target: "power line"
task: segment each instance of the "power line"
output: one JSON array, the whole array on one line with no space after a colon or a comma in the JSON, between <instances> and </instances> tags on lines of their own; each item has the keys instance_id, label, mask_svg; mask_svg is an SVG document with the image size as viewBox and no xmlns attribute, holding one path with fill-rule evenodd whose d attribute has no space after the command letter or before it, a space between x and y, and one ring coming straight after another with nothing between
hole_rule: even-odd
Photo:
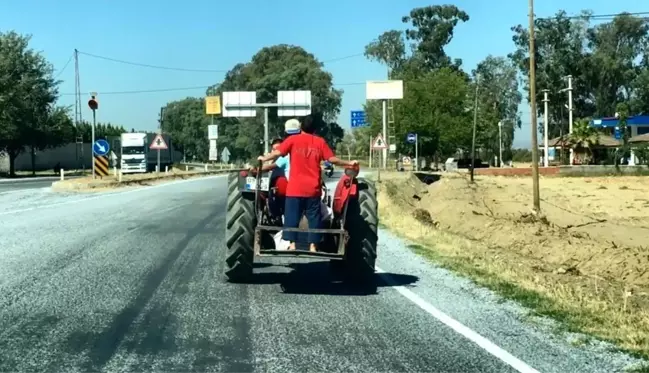
<instances>
[{"instance_id":1,"label":"power line","mask_svg":"<svg viewBox=\"0 0 649 373\"><path fill-rule=\"evenodd\" d=\"M171 88L151 89L132 90L118 91L98 91L102 96L107 95L137 94L146 93L168 92L177 91L205 90L213 86L214 85L209 85L207 86L202 86L180 87ZM352 83L338 83L332 84L335 86L352 86L365 85L365 82L354 82ZM71 93L61 93L60 96L68 96L75 95L75 93Z\"/></svg>"},{"instance_id":2,"label":"power line","mask_svg":"<svg viewBox=\"0 0 649 373\"><path fill-rule=\"evenodd\" d=\"M80 51L77 53L90 57L114 62L124 64L148 68L166 70L177 71L190 72L213 73L225 73L229 71L229 69L224 70L204 69L195 69L175 67L157 65L147 64L136 62L123 60L110 57L102 56ZM356 54L334 58L326 61L322 61L322 63L330 63L357 57L365 55L362 53L358 53Z\"/></svg>"},{"instance_id":3,"label":"power line","mask_svg":"<svg viewBox=\"0 0 649 373\"><path fill-rule=\"evenodd\" d=\"M642 12L625 12L610 14L605 14L583 15L564 16L558 17L560 16L539 17L535 20L553 20L561 18L564 19L587 19L599 21L606 20L612 20L616 17L624 15L639 17L649 17L649 11Z\"/></svg>"},{"instance_id":4,"label":"power line","mask_svg":"<svg viewBox=\"0 0 649 373\"><path fill-rule=\"evenodd\" d=\"M68 67L74 56L74 54L73 53L64 65L63 68L58 71L58 72L54 77L54 79L57 79L66 69Z\"/></svg>"}]
</instances>

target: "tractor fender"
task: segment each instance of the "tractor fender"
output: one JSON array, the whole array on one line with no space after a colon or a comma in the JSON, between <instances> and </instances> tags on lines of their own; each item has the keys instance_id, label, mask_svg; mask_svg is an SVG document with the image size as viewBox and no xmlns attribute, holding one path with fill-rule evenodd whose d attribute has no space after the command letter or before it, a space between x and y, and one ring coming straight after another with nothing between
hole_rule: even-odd
<instances>
[{"instance_id":1,"label":"tractor fender","mask_svg":"<svg viewBox=\"0 0 649 373\"><path fill-rule=\"evenodd\" d=\"M342 214L346 203L349 199L357 197L358 193L358 188L356 179L353 179L348 176L343 174L338 183L337 184L334 194L333 204L332 208L334 215L339 216Z\"/></svg>"}]
</instances>

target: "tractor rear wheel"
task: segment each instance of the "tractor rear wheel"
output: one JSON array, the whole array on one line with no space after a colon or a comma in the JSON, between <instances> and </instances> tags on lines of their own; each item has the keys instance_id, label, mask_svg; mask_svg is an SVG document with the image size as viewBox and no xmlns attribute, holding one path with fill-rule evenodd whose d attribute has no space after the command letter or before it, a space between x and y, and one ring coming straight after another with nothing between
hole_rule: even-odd
<instances>
[{"instance_id":1,"label":"tractor rear wheel","mask_svg":"<svg viewBox=\"0 0 649 373\"><path fill-rule=\"evenodd\" d=\"M225 235L226 241L225 274L229 281L234 282L245 282L251 279L253 273L254 245L254 233L257 222L254 199L254 193L242 193L239 189L239 177L238 173L230 173L228 176L228 194L226 210L226 220Z\"/></svg>"},{"instance_id":2,"label":"tractor rear wheel","mask_svg":"<svg viewBox=\"0 0 649 373\"><path fill-rule=\"evenodd\" d=\"M358 197L349 201L346 222L346 229L349 235L349 239L346 250L345 266L348 274L354 282L359 282L364 285L376 287L375 270L375 264L377 256L378 230L378 209L377 192L375 186L370 182L362 178L358 178Z\"/></svg>"}]
</instances>

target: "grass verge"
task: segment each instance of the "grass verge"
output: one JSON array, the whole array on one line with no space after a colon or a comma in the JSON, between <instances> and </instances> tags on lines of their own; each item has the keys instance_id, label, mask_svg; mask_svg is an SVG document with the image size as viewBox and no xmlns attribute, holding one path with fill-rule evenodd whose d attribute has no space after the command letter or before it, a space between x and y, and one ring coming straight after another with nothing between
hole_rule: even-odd
<instances>
[{"instance_id":1,"label":"grass verge","mask_svg":"<svg viewBox=\"0 0 649 373\"><path fill-rule=\"evenodd\" d=\"M489 289L506 299L512 300L529 309L532 315L550 317L558 322L559 331L580 333L612 343L624 351L643 359L649 358L649 311L627 306L621 294L603 289L604 284L600 284L600 291L590 292L591 286L580 279L568 278L573 276L559 275L540 270L538 260L524 256L512 251L489 245L482 241L452 233L439 228L435 223L419 216L420 208L409 208L394 197L400 192L399 186L387 178L379 184L379 211L382 225L398 235L414 243L410 247L414 252L445 268L468 278L478 285ZM581 339L579 344L587 344L589 339Z\"/></svg>"}]
</instances>

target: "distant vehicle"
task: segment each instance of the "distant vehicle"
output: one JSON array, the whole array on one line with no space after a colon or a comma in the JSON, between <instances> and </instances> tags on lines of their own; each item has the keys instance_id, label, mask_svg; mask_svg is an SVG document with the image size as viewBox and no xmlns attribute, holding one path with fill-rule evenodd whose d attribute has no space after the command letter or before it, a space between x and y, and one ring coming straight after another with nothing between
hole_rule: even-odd
<instances>
[{"instance_id":1,"label":"distant vehicle","mask_svg":"<svg viewBox=\"0 0 649 373\"><path fill-rule=\"evenodd\" d=\"M149 133L123 133L120 137L119 146L115 145L115 149L120 149L119 154L119 162L122 173L143 173L155 171L158 159L158 151L148 148L155 138L157 134ZM167 167L171 167L173 163L181 161L182 157L182 153L176 150L169 135L163 134L162 136L167 145L167 149L160 150L160 168L162 172Z\"/></svg>"},{"instance_id":2,"label":"distant vehicle","mask_svg":"<svg viewBox=\"0 0 649 373\"><path fill-rule=\"evenodd\" d=\"M173 164L182 160L182 153L176 149L170 136L166 134L161 134L168 148L160 151L160 168L162 172L167 167L171 168ZM152 143L157 135L153 133L149 133L146 138L147 162L147 168L149 172L155 171L157 164L157 157L158 151L149 149L150 144Z\"/></svg>"},{"instance_id":3,"label":"distant vehicle","mask_svg":"<svg viewBox=\"0 0 649 373\"><path fill-rule=\"evenodd\" d=\"M325 161L324 164L325 175L328 177L332 177L334 172L334 165L327 161Z\"/></svg>"},{"instance_id":4,"label":"distant vehicle","mask_svg":"<svg viewBox=\"0 0 649 373\"><path fill-rule=\"evenodd\" d=\"M130 173L147 173L147 156L148 144L146 143L147 135L146 133L122 133L120 137L120 142L121 146L120 153L120 164L121 172L125 174Z\"/></svg>"}]
</instances>

